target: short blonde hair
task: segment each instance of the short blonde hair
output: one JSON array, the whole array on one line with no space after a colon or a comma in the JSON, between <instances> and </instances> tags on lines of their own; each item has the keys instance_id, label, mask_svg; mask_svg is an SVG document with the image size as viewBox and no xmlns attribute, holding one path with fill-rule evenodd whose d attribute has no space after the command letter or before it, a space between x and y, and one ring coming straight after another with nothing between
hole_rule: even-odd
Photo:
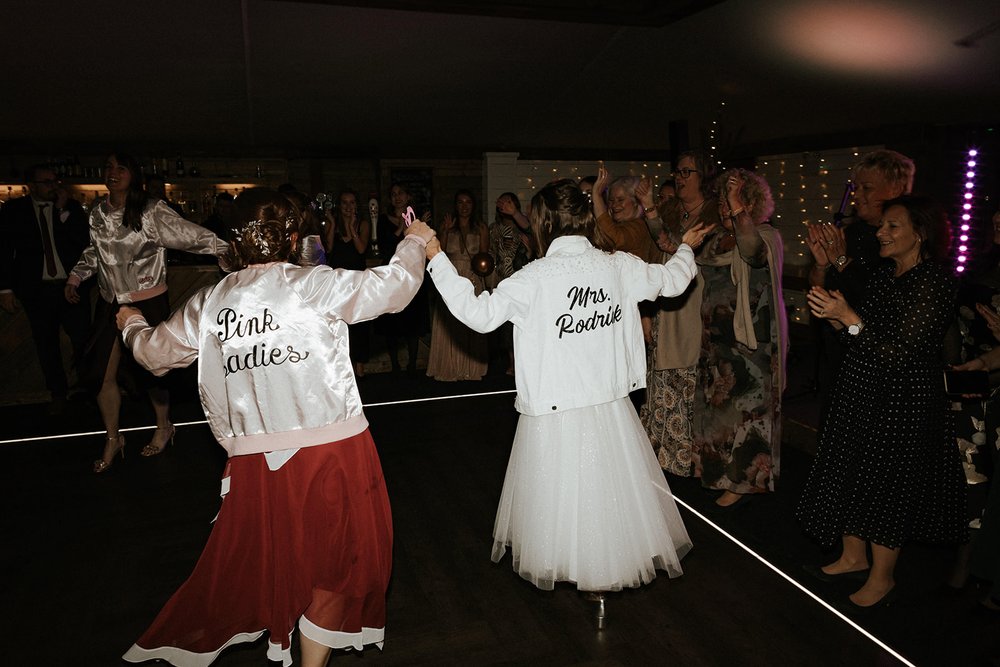
<instances>
[{"instance_id":1,"label":"short blonde hair","mask_svg":"<svg viewBox=\"0 0 1000 667\"><path fill-rule=\"evenodd\" d=\"M875 171L882 175L890 184L903 186L903 194L907 194L912 191L915 173L915 165L912 159L898 152L887 149L878 149L867 154L854 166L854 173L870 170Z\"/></svg>"}]
</instances>

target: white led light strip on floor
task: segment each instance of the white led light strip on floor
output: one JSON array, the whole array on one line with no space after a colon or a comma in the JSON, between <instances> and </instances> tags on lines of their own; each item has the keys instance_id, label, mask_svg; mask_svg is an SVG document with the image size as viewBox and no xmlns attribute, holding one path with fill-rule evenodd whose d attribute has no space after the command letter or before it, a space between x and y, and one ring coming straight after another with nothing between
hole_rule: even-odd
<instances>
[{"instance_id":1,"label":"white led light strip on floor","mask_svg":"<svg viewBox=\"0 0 1000 667\"><path fill-rule=\"evenodd\" d=\"M675 501L708 525L713 528L806 595L831 612L871 641L908 667L917 666L802 585L682 500L674 496ZM365 404L364 408L371 408L464 398L515 394L517 390L501 390L501 391L444 396ZM103 435L105 430L87 432L0 440L0 445L6 445L38 441L61 439L97 435ZM176 427L208 424L206 419L186 422L174 423ZM139 427L123 428L120 432L132 432L155 429L156 425Z\"/></svg>"},{"instance_id":2,"label":"white led light strip on floor","mask_svg":"<svg viewBox=\"0 0 1000 667\"><path fill-rule=\"evenodd\" d=\"M837 616L846 623L897 659L903 664L909 667L917 667L914 664L825 601L812 592L727 532L722 528L700 513L678 497L674 496L675 501L756 559L825 608Z\"/></svg>"}]
</instances>

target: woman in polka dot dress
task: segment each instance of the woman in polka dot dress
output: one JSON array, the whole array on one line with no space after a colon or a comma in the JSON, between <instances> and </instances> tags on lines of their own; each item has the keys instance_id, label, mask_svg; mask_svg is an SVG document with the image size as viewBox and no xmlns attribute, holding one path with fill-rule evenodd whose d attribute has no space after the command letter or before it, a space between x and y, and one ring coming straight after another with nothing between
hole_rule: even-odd
<instances>
[{"instance_id":1,"label":"woman in polka dot dress","mask_svg":"<svg viewBox=\"0 0 1000 667\"><path fill-rule=\"evenodd\" d=\"M864 579L864 585L849 597L855 609L889 604L895 595L894 568L901 546L909 541L958 542L966 539L964 477L948 414L943 386L941 353L944 335L954 313L956 282L951 270L942 263L948 248L948 224L941 210L924 197L905 196L885 202L878 234L881 259L892 259L868 274L863 266L849 267L841 274L870 275L867 301L854 308L839 293L814 286L807 297L813 315L829 320L848 344L848 352L833 389L830 409L819 434L819 450L797 510L798 517L806 532L828 547L840 539L844 548L838 560L812 572L824 581L842 577ZM871 567L866 550L871 545Z\"/></svg>"}]
</instances>

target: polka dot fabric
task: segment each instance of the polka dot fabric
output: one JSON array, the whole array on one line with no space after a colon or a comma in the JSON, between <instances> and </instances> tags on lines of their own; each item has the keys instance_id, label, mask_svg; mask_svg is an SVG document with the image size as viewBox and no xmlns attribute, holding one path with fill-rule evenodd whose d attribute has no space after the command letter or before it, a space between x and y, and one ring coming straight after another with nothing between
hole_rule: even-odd
<instances>
[{"instance_id":1,"label":"polka dot fabric","mask_svg":"<svg viewBox=\"0 0 1000 667\"><path fill-rule=\"evenodd\" d=\"M956 282L949 270L933 262L923 262L896 279L889 270L874 272L865 304L856 309L866 325L857 337L841 332L849 348L831 396L831 405L819 435L819 450L796 513L806 532L825 546L832 546L846 533L892 549L908 542L957 542L966 539L965 504L966 487L943 387L941 352L945 333L954 311Z\"/></svg>"}]
</instances>

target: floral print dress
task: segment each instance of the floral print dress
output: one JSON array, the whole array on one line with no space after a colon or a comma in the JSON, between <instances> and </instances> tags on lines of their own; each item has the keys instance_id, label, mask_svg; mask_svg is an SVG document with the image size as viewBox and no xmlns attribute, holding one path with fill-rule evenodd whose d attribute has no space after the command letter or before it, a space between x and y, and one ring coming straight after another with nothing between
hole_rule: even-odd
<instances>
[{"instance_id":1,"label":"floral print dress","mask_svg":"<svg viewBox=\"0 0 1000 667\"><path fill-rule=\"evenodd\" d=\"M693 448L692 458L693 474L701 477L704 486L742 494L772 491L778 474L781 433L780 357L781 349L778 319L774 315L774 310L785 306L772 303L772 272L762 246L759 258L749 263L749 297L757 349L752 350L737 341L733 325L737 292L729 263L714 264L698 259L705 285L701 306L702 324L702 351L698 363L692 420ZM718 246L726 240L724 233L713 236L705 250L709 254L722 252Z\"/></svg>"}]
</instances>

